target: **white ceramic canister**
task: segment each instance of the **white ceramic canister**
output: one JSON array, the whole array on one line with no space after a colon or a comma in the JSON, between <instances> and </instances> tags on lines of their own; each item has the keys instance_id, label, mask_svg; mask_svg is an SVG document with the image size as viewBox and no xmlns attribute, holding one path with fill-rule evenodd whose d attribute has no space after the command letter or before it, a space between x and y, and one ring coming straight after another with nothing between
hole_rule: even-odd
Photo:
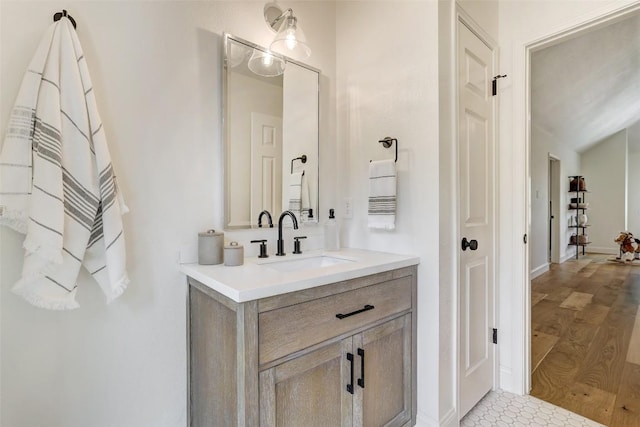
<instances>
[{"instance_id":1,"label":"white ceramic canister","mask_svg":"<svg viewBox=\"0 0 640 427\"><path fill-rule=\"evenodd\" d=\"M198 233L198 264L205 265L214 265L223 263L224 233L210 229L209 231Z\"/></svg>"},{"instance_id":2,"label":"white ceramic canister","mask_svg":"<svg viewBox=\"0 0 640 427\"><path fill-rule=\"evenodd\" d=\"M244 251L243 246L234 241L224 246L224 266L238 266L243 265L244 257Z\"/></svg>"}]
</instances>

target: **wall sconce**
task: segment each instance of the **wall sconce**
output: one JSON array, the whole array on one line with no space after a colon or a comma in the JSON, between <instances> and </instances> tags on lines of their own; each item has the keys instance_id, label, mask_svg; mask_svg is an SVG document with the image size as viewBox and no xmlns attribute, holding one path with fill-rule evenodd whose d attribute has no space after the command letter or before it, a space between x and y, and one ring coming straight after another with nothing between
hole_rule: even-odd
<instances>
[{"instance_id":1,"label":"wall sconce","mask_svg":"<svg viewBox=\"0 0 640 427\"><path fill-rule=\"evenodd\" d=\"M272 77L278 76L284 73L285 65L285 61L279 55L275 55L268 51L264 51L257 49L253 49L253 51L247 65L249 69L254 73L261 76Z\"/></svg>"},{"instance_id":2,"label":"wall sconce","mask_svg":"<svg viewBox=\"0 0 640 427\"><path fill-rule=\"evenodd\" d=\"M278 51L289 56L294 56L299 59L305 59L311 56L311 50L307 43L303 32L297 22L297 18L293 14L291 7L283 12L276 4L267 4L264 9L264 14L265 20L273 30L277 33L269 49Z\"/></svg>"}]
</instances>

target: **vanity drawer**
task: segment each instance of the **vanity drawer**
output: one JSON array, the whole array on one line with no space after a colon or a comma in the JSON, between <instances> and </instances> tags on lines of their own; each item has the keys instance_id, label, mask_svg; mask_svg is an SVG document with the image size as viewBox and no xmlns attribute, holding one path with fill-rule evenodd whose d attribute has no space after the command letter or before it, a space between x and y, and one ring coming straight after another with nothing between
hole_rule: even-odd
<instances>
[{"instance_id":1,"label":"vanity drawer","mask_svg":"<svg viewBox=\"0 0 640 427\"><path fill-rule=\"evenodd\" d=\"M411 290L413 276L407 276L398 279L329 296L259 314L259 363L264 364L331 338L344 334L378 320L411 308L412 295ZM339 319L336 314L348 315Z\"/></svg>"}]
</instances>

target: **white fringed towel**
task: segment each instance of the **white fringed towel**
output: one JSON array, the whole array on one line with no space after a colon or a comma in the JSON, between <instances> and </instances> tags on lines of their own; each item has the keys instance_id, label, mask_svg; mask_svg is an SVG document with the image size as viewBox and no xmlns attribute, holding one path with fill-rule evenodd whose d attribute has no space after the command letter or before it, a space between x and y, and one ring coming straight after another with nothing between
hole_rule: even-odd
<instances>
[{"instance_id":1,"label":"white fringed towel","mask_svg":"<svg viewBox=\"0 0 640 427\"><path fill-rule=\"evenodd\" d=\"M369 228L391 230L395 229L396 203L396 181L397 177L395 160L370 161L369 174L368 224Z\"/></svg>"},{"instance_id":2,"label":"white fringed towel","mask_svg":"<svg viewBox=\"0 0 640 427\"><path fill-rule=\"evenodd\" d=\"M72 309L79 306L75 298L80 267L84 266L98 283L109 302L120 295L128 285L125 263L125 246L121 215L128 211L118 190L85 59L76 33L69 20L65 16L49 27L34 56L24 77L10 119L0 158L0 223L26 234L24 245L25 253L22 276L12 290L35 306L50 309Z\"/></svg>"},{"instance_id":3,"label":"white fringed towel","mask_svg":"<svg viewBox=\"0 0 640 427\"><path fill-rule=\"evenodd\" d=\"M308 183L307 182L304 171L302 172L298 172L290 174L289 197L289 210L293 211L301 222L307 222L309 212L310 204Z\"/></svg>"}]
</instances>

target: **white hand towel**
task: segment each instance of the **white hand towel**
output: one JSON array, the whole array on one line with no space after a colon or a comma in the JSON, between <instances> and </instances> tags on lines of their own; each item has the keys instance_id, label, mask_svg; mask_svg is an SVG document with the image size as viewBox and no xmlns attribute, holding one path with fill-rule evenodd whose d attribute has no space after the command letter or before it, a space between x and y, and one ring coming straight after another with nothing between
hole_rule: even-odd
<instances>
[{"instance_id":1,"label":"white hand towel","mask_svg":"<svg viewBox=\"0 0 640 427\"><path fill-rule=\"evenodd\" d=\"M309 211L309 191L304 171L302 172L295 172L290 175L289 194L289 209L296 215L297 219L303 222L307 220Z\"/></svg>"},{"instance_id":2,"label":"white hand towel","mask_svg":"<svg viewBox=\"0 0 640 427\"><path fill-rule=\"evenodd\" d=\"M369 188L368 213L368 224L369 228L391 230L395 229L396 201L396 164L393 160L370 161L369 174Z\"/></svg>"},{"instance_id":3,"label":"white hand towel","mask_svg":"<svg viewBox=\"0 0 640 427\"><path fill-rule=\"evenodd\" d=\"M125 265L125 250L121 215L128 211L117 188L102 124L98 113L86 62L78 38L69 20L64 17L51 25L38 48L23 80L11 117L0 157L0 223L26 234L24 245L25 255L21 279L13 286L13 291L34 305L50 309L70 309L78 307L75 297L80 266L84 266L99 284L109 301L121 294L128 283Z\"/></svg>"},{"instance_id":4,"label":"white hand towel","mask_svg":"<svg viewBox=\"0 0 640 427\"><path fill-rule=\"evenodd\" d=\"M301 210L300 214L302 222L307 222L308 220L310 205L309 188L307 178L304 171L301 178Z\"/></svg>"}]
</instances>

